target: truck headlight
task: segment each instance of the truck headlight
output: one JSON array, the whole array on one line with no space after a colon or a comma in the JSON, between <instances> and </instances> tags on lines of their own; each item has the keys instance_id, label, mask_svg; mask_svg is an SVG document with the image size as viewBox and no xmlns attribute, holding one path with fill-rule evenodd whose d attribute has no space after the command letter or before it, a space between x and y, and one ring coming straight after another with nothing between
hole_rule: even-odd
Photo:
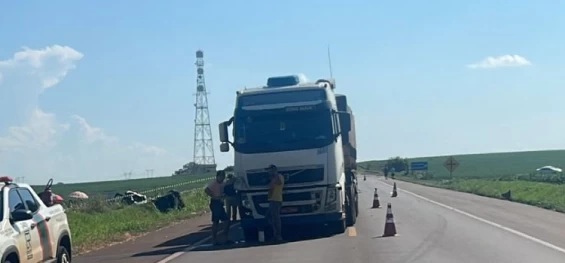
<instances>
[{"instance_id":1,"label":"truck headlight","mask_svg":"<svg viewBox=\"0 0 565 263\"><path fill-rule=\"evenodd\" d=\"M332 187L333 188L328 188L326 194L326 204L332 203L336 201L337 197L337 189Z\"/></svg>"}]
</instances>

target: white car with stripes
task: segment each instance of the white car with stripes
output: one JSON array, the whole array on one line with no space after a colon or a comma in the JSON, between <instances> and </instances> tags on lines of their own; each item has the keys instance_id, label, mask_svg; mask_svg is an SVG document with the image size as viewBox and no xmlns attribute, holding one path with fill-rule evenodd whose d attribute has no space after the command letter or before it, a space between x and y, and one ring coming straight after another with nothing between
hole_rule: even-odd
<instances>
[{"instance_id":1,"label":"white car with stripes","mask_svg":"<svg viewBox=\"0 0 565 263\"><path fill-rule=\"evenodd\" d=\"M71 235L65 211L61 204L56 203L49 207L44 203L29 184L13 183L11 177L0 177L0 263L28 263L51 262L64 263L71 262L72 247L71 242Z\"/></svg>"}]
</instances>

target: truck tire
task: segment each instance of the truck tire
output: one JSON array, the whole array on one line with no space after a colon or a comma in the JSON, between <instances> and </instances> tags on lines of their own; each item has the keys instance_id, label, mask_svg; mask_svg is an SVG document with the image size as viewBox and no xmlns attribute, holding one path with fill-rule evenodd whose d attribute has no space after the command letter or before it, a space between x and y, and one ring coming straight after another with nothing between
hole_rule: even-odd
<instances>
[{"instance_id":1,"label":"truck tire","mask_svg":"<svg viewBox=\"0 0 565 263\"><path fill-rule=\"evenodd\" d=\"M346 209L346 225L348 226L352 226L356 223L357 215L357 211L356 207L357 207L355 198L352 197L352 193L351 192L347 195L345 211Z\"/></svg>"},{"instance_id":2,"label":"truck tire","mask_svg":"<svg viewBox=\"0 0 565 263\"><path fill-rule=\"evenodd\" d=\"M243 228L243 233L245 242L248 243L258 242L258 229L254 228Z\"/></svg>"},{"instance_id":3,"label":"truck tire","mask_svg":"<svg viewBox=\"0 0 565 263\"><path fill-rule=\"evenodd\" d=\"M355 204L356 218L358 217L360 209L359 211L358 193L357 190L355 190Z\"/></svg>"}]
</instances>

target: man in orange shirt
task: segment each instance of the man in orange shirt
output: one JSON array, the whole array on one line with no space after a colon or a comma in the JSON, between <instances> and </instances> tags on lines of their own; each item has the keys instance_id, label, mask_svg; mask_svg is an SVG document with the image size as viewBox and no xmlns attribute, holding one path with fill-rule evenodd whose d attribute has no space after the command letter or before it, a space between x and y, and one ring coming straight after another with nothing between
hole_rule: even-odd
<instances>
[{"instance_id":1,"label":"man in orange shirt","mask_svg":"<svg viewBox=\"0 0 565 263\"><path fill-rule=\"evenodd\" d=\"M280 211L282 206L283 198L284 177L278 173L278 168L274 165L270 165L267 169L271 176L271 181L269 185L268 199L269 203L269 207L267 213L267 218L273 229L275 241L282 241L281 228L281 218Z\"/></svg>"},{"instance_id":2,"label":"man in orange shirt","mask_svg":"<svg viewBox=\"0 0 565 263\"><path fill-rule=\"evenodd\" d=\"M228 233L230 226L229 218L224 207L224 202L222 201L225 176L225 172L223 171L217 171L216 178L207 185L205 189L206 194L210 197L210 206L212 221L212 233L213 243L216 245L220 244L217 239L217 234L219 226L221 220L223 232L225 242L228 242Z\"/></svg>"}]
</instances>

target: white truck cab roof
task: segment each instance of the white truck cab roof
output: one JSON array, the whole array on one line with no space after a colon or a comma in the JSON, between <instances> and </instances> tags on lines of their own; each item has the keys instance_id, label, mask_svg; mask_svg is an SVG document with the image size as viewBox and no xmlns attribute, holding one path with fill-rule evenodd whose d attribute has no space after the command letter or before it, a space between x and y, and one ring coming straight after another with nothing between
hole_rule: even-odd
<instances>
[{"instance_id":1,"label":"white truck cab roof","mask_svg":"<svg viewBox=\"0 0 565 263\"><path fill-rule=\"evenodd\" d=\"M267 82L267 85L253 88L245 89L237 91L237 95L259 94L264 93L270 93L278 91L283 92L294 90L315 89L325 88L329 87L335 90L335 80L331 79L321 79L314 82L308 82L305 77L298 75L291 75L285 76L270 77Z\"/></svg>"}]
</instances>

